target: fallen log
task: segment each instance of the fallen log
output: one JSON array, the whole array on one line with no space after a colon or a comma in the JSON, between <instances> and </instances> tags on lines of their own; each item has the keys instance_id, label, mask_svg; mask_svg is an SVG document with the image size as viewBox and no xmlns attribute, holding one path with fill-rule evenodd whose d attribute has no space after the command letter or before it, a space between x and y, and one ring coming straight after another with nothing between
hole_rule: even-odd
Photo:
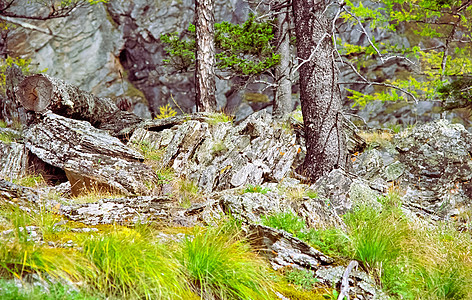
<instances>
[{"instance_id":1,"label":"fallen log","mask_svg":"<svg viewBox=\"0 0 472 300\"><path fill-rule=\"evenodd\" d=\"M90 93L81 90L77 87L66 83L59 79L42 74L36 74L25 78L19 83L16 95L18 100L26 110L35 112L41 114L51 111L59 115L75 119L88 121L95 127L105 130L110 130L112 134L116 134L125 128L141 123L144 120L130 112L120 110L116 104L109 98L100 98Z\"/></svg>"},{"instance_id":2,"label":"fallen log","mask_svg":"<svg viewBox=\"0 0 472 300\"><path fill-rule=\"evenodd\" d=\"M126 195L143 195L155 193L154 189L158 183L157 175L151 168L142 163L143 159L142 155L125 145L118 139L109 135L106 131L95 128L88 122L66 118L52 113L48 113L24 131L24 140L26 148L46 163L64 170L72 186L72 194L77 195L90 190L105 190L120 193Z\"/></svg>"}]
</instances>

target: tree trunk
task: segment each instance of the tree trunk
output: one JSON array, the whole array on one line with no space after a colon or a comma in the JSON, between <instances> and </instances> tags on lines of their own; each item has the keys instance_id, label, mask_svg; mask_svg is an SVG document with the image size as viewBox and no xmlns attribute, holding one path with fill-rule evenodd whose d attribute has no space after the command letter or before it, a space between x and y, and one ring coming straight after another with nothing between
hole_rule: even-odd
<instances>
[{"instance_id":1,"label":"tree trunk","mask_svg":"<svg viewBox=\"0 0 472 300\"><path fill-rule=\"evenodd\" d=\"M313 181L326 174L335 168L343 168L346 163L345 139L342 130L342 106L340 90L337 83L339 72L334 60L334 47L332 43L331 22L323 13L328 3L320 0L293 0L293 8L295 19L298 58L300 58L299 62L304 64L299 68L300 80L300 94L307 150L307 154L304 162L298 170L302 174L308 177ZM312 54L316 48L316 54Z\"/></svg>"},{"instance_id":2,"label":"tree trunk","mask_svg":"<svg viewBox=\"0 0 472 300\"><path fill-rule=\"evenodd\" d=\"M214 25L213 0L195 0L196 18L196 68L195 72L196 82L196 98L197 110L201 112L206 111L211 112L216 110L216 101L215 92L216 88L215 79L215 56L214 33Z\"/></svg>"},{"instance_id":3,"label":"tree trunk","mask_svg":"<svg viewBox=\"0 0 472 300\"><path fill-rule=\"evenodd\" d=\"M278 47L277 51L281 56L280 63L275 67L277 87L275 93L274 107L273 114L276 118L281 118L289 113L293 110L293 104L291 94L292 83L290 79L290 42L289 29L290 21L288 8L282 8L281 13L277 17L277 47Z\"/></svg>"},{"instance_id":4,"label":"tree trunk","mask_svg":"<svg viewBox=\"0 0 472 300\"><path fill-rule=\"evenodd\" d=\"M115 103L110 98L100 98L81 90L75 86L67 84L63 81L46 75L40 74L26 77L19 85L16 95L19 101L26 110L33 111L37 113L43 113L49 110L63 116L76 119L89 121L93 126L104 130L108 130L117 135L122 129L139 124L143 121L142 119L132 113L125 111L121 111Z\"/></svg>"}]
</instances>

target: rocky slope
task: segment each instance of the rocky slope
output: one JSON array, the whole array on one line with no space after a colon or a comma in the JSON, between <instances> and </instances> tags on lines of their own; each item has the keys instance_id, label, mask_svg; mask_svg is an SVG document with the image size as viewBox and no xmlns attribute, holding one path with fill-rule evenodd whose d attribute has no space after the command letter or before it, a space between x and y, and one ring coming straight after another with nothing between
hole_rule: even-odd
<instances>
[{"instance_id":1,"label":"rocky slope","mask_svg":"<svg viewBox=\"0 0 472 300\"><path fill-rule=\"evenodd\" d=\"M200 224L211 224L225 215L230 215L246 223L248 234L261 243L257 247L264 250L274 270L289 266L313 271L318 280L332 286L339 286L347 263L338 261L311 247L291 234L261 225L262 217L289 212L300 217L309 226L316 229L336 228L345 231L345 225L341 216L357 207L366 206L383 209L379 199L393 189L401 196L401 207L408 216L433 222L437 220L458 220L459 228L468 229L468 220L460 217L470 213L471 142L472 136L463 126L440 120L411 128L393 136L376 132L365 135L369 144L367 149L361 153L352 151L350 168L346 170L334 170L310 186L292 171L304 158L303 138L297 134L299 124L294 120L284 123L276 122L263 110L252 115L238 125L219 120L217 115L190 115L157 121L149 121L131 131L126 144L115 138L112 144L122 152L101 151L108 146L97 143L77 144L68 150L59 148L43 148L40 155L30 143L39 137L31 133L34 128L43 129L45 138L54 130L48 129L47 120L61 120L61 131L67 136L69 131L89 139L87 132L95 132L94 136L108 136L109 132L92 127L87 121L78 121L47 113L42 122L25 129L23 137L19 132L14 132L16 136L7 140L5 136L11 136L12 129L1 129L0 198L2 205L18 206L27 211L53 210L64 218L92 227L107 224L131 225L144 221L156 221L173 226L191 227ZM139 188L120 191L129 196L99 199L90 203L76 204L71 197L76 180L92 180L110 186L110 179L102 173L78 174L72 177L67 172L70 166L52 163L48 150L60 156L73 156L76 151L87 153L96 164L89 168L100 170L108 159L93 160L96 150L124 160L108 170L119 169L130 159L119 153L132 153L133 163L153 172L153 180L148 187L142 176L134 176L130 167L118 174L121 187L133 186L138 182ZM352 273L350 293L360 299L379 299L385 297L366 272L359 270ZM39 189L32 189L10 182L29 173L28 167L40 165L39 172L46 178L53 176L63 184ZM185 199L179 187L177 178L191 182L198 188L198 195ZM42 237L34 228L26 228L31 236ZM57 167L66 172L67 178L57 176ZM165 172L176 174L169 178ZM8 237L9 232L5 231L1 234ZM80 122L80 128L73 124Z\"/></svg>"}]
</instances>

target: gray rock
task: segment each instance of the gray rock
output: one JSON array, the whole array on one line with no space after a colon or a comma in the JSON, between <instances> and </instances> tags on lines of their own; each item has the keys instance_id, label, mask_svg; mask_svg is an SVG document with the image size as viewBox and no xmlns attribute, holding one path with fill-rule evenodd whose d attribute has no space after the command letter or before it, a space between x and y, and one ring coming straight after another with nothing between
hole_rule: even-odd
<instances>
[{"instance_id":1,"label":"gray rock","mask_svg":"<svg viewBox=\"0 0 472 300\"><path fill-rule=\"evenodd\" d=\"M0 178L7 178L11 180L20 178L27 174L27 157L28 159L27 151L24 145L19 143L13 142L7 143L0 141ZM2 134L1 130L0 134Z\"/></svg>"},{"instance_id":2,"label":"gray rock","mask_svg":"<svg viewBox=\"0 0 472 300\"><path fill-rule=\"evenodd\" d=\"M237 126L233 126L229 123L221 123L212 125L196 120L191 120L158 132L151 132L140 129L136 130L130 139L130 143L144 143L158 149L166 149L161 163L163 167L172 167L178 175L182 175L196 182L201 189L208 192L243 186L250 184L257 185L262 184L266 181L278 181L288 176L298 158L300 146L296 144L297 140L295 133L282 129L264 110L250 116L243 122Z\"/></svg>"}]
</instances>

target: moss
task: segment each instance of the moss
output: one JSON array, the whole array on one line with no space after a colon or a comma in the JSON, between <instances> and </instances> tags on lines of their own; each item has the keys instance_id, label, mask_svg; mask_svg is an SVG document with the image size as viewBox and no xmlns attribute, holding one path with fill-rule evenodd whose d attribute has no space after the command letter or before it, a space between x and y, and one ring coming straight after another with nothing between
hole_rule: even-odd
<instances>
[{"instance_id":1,"label":"moss","mask_svg":"<svg viewBox=\"0 0 472 300\"><path fill-rule=\"evenodd\" d=\"M128 86L127 84L127 89L124 95L132 98L135 97L141 98L145 104L149 104L147 102L147 100L143 92L137 88L130 82L127 79ZM124 76L126 76L125 74Z\"/></svg>"},{"instance_id":2,"label":"moss","mask_svg":"<svg viewBox=\"0 0 472 300\"><path fill-rule=\"evenodd\" d=\"M332 288L323 287L315 288L310 290L306 290L289 283L284 279L277 283L276 289L280 293L286 297L293 300L327 300L323 295L332 295Z\"/></svg>"},{"instance_id":3,"label":"moss","mask_svg":"<svg viewBox=\"0 0 472 300\"><path fill-rule=\"evenodd\" d=\"M259 93L245 93L243 97L243 101L247 102L262 103L269 103L270 101L270 100L267 95Z\"/></svg>"},{"instance_id":4,"label":"moss","mask_svg":"<svg viewBox=\"0 0 472 300\"><path fill-rule=\"evenodd\" d=\"M407 102L402 101L398 101L398 102L387 103L386 107L384 111L384 114L392 114L398 110L404 107L409 105L409 103Z\"/></svg>"}]
</instances>

